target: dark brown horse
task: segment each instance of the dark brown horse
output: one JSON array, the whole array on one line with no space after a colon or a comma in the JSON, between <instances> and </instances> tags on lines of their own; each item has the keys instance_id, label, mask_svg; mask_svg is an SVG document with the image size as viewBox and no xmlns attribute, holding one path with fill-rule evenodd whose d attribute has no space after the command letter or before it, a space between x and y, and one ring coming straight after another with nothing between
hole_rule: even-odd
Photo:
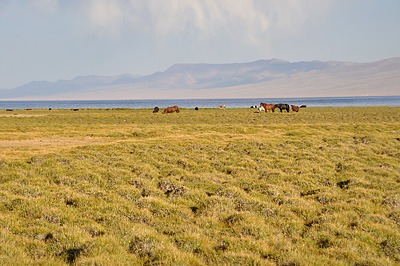
<instances>
[{"instance_id":1,"label":"dark brown horse","mask_svg":"<svg viewBox=\"0 0 400 266\"><path fill-rule=\"evenodd\" d=\"M273 113L275 109L275 105L273 104L260 103L260 107L264 107L265 111L268 112L266 111L272 110Z\"/></svg>"},{"instance_id":2,"label":"dark brown horse","mask_svg":"<svg viewBox=\"0 0 400 266\"><path fill-rule=\"evenodd\" d=\"M174 106L172 107L167 107L164 111L163 113L165 114L166 113L171 113L175 112L179 113L180 111L179 112L179 108L178 106Z\"/></svg>"},{"instance_id":3,"label":"dark brown horse","mask_svg":"<svg viewBox=\"0 0 400 266\"><path fill-rule=\"evenodd\" d=\"M288 104L284 104L280 103L281 104L275 104L275 107L280 109L281 113L283 110L287 110L285 111L289 112L290 108Z\"/></svg>"}]
</instances>

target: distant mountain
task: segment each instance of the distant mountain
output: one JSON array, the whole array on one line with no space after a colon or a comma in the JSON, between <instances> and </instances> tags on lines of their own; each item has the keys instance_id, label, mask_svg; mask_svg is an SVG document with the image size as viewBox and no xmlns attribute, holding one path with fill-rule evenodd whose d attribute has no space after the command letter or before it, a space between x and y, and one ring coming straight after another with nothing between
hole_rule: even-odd
<instances>
[{"instance_id":1,"label":"distant mountain","mask_svg":"<svg viewBox=\"0 0 400 266\"><path fill-rule=\"evenodd\" d=\"M59 94L68 93L74 93L101 86L103 86L106 84L111 84L118 85L128 83L138 77L130 74L123 74L125 75L113 76L97 76L93 75L85 76L80 76L75 78L71 80L59 80L55 82L41 81L34 81L18 87L11 90L0 90L0 98L21 98L38 97L38 98L51 96L55 96Z\"/></svg>"},{"instance_id":2,"label":"distant mountain","mask_svg":"<svg viewBox=\"0 0 400 266\"><path fill-rule=\"evenodd\" d=\"M249 63L225 64L178 64L171 67L164 72L156 73L149 77L143 78L143 81L149 81L154 84L163 85L167 84L171 88L184 88L190 86L194 88L215 88L257 83L270 80L289 77L293 74L300 72L305 72L316 69L325 69L330 67L331 63L316 62L306 62L292 63L275 59L270 60L261 60Z\"/></svg>"},{"instance_id":3,"label":"distant mountain","mask_svg":"<svg viewBox=\"0 0 400 266\"><path fill-rule=\"evenodd\" d=\"M116 76L85 76L77 77L71 80L60 80L55 82L41 81L34 81L16 88L8 90L0 90L0 99L42 99L46 100L89 99L114 99L205 98L288 97L339 96L388 95L400 95L400 58L391 58L375 62L367 63L341 62L334 61L324 62L318 61L304 62L290 62L278 59L262 60L246 63L220 64L177 64L172 66L164 72L159 72L146 76L135 76L128 74Z\"/></svg>"}]
</instances>

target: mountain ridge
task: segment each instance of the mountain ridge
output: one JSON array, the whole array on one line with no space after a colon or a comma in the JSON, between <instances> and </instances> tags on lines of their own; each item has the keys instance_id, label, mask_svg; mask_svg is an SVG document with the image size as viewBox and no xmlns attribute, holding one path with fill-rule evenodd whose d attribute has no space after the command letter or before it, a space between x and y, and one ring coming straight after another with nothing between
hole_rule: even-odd
<instances>
[{"instance_id":1,"label":"mountain ridge","mask_svg":"<svg viewBox=\"0 0 400 266\"><path fill-rule=\"evenodd\" d=\"M268 97L272 95L277 97L286 96L296 97L309 96L352 96L375 95L379 93L383 95L400 95L400 61L400 57L395 57L372 62L364 63L333 61L307 61L291 62L279 59L260 60L242 63L212 64L203 63L195 64L175 64L164 71L155 73L145 76L136 76L129 74L125 74L114 76L101 76L97 75L79 76L69 80L58 80L54 82L44 81L33 81L13 89L0 90L0 99L118 99L173 98L190 97L213 98L214 92L224 98L241 97ZM276 93L276 89L280 90L280 95Z\"/></svg>"}]
</instances>

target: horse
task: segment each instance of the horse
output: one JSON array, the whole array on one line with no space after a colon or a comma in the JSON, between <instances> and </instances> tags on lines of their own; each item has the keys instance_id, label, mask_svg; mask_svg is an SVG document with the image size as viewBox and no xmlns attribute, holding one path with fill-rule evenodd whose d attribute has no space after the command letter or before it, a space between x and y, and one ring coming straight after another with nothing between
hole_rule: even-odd
<instances>
[{"instance_id":1,"label":"horse","mask_svg":"<svg viewBox=\"0 0 400 266\"><path fill-rule=\"evenodd\" d=\"M268 112L266 111L272 110L273 113L275 109L275 105L273 104L260 103L260 107L264 107L265 111Z\"/></svg>"},{"instance_id":2,"label":"horse","mask_svg":"<svg viewBox=\"0 0 400 266\"><path fill-rule=\"evenodd\" d=\"M226 105L221 105L220 104L219 109L226 109Z\"/></svg>"},{"instance_id":3,"label":"horse","mask_svg":"<svg viewBox=\"0 0 400 266\"><path fill-rule=\"evenodd\" d=\"M285 104L281 103L279 104L275 104L275 107L280 109L281 113L283 110L287 110L285 111L289 112L290 108L288 104Z\"/></svg>"},{"instance_id":4,"label":"horse","mask_svg":"<svg viewBox=\"0 0 400 266\"><path fill-rule=\"evenodd\" d=\"M294 105L291 105L292 111L297 112L299 111L299 107Z\"/></svg>"},{"instance_id":5,"label":"horse","mask_svg":"<svg viewBox=\"0 0 400 266\"><path fill-rule=\"evenodd\" d=\"M179 112L179 108L178 106L174 106L172 107L167 107L164 111L163 113L165 114L166 113L171 113L175 112L179 113L180 111Z\"/></svg>"},{"instance_id":6,"label":"horse","mask_svg":"<svg viewBox=\"0 0 400 266\"><path fill-rule=\"evenodd\" d=\"M155 106L157 107L154 107L153 113L158 113L159 111L159 107Z\"/></svg>"},{"instance_id":7,"label":"horse","mask_svg":"<svg viewBox=\"0 0 400 266\"><path fill-rule=\"evenodd\" d=\"M258 109L259 112L265 111L265 108L262 106L261 105Z\"/></svg>"}]
</instances>

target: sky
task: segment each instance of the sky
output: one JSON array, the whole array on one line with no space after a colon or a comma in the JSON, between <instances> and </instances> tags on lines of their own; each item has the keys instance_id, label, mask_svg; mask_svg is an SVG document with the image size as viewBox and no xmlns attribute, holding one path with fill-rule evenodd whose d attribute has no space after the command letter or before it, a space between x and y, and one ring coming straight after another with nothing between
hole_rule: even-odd
<instances>
[{"instance_id":1,"label":"sky","mask_svg":"<svg viewBox=\"0 0 400 266\"><path fill-rule=\"evenodd\" d=\"M0 89L11 89L32 81L68 79L86 75L102 75L111 76L129 73L135 75L146 75L165 70L177 63L211 63L215 64L251 62L256 60L276 58L292 62L317 60L330 61L370 62L400 56L400 0L395 0L0 0Z\"/></svg>"}]
</instances>

